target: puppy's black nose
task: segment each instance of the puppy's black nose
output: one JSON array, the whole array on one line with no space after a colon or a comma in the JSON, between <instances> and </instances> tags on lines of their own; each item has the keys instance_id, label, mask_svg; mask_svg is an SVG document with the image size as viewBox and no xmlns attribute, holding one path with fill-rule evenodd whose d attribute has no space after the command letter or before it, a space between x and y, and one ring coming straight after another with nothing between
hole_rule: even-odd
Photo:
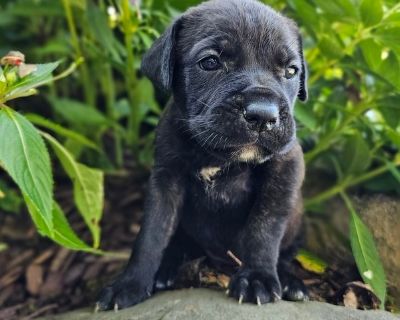
<instances>
[{"instance_id":1,"label":"puppy's black nose","mask_svg":"<svg viewBox=\"0 0 400 320\"><path fill-rule=\"evenodd\" d=\"M267 130L271 130L279 125L279 110L278 106L274 103L270 102L255 102L250 104L245 108L244 112L244 116L247 122L251 124L253 129L260 130L266 129Z\"/></svg>"}]
</instances>

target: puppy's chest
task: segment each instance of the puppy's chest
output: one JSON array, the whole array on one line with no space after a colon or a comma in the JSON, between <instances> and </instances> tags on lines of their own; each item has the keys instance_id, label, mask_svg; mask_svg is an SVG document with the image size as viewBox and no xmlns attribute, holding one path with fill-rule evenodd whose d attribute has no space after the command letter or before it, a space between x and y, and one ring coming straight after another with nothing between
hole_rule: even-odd
<instances>
[{"instance_id":1,"label":"puppy's chest","mask_svg":"<svg viewBox=\"0 0 400 320\"><path fill-rule=\"evenodd\" d=\"M252 171L248 168L235 167L223 168L216 166L207 166L200 168L196 174L197 185L204 193L207 200L212 202L217 205L235 205L247 199L254 189Z\"/></svg>"}]
</instances>

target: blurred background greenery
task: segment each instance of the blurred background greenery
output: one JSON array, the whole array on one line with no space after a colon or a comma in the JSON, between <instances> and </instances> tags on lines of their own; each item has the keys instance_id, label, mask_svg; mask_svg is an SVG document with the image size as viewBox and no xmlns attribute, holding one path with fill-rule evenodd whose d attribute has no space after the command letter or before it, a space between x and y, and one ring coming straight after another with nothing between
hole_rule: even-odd
<instances>
[{"instance_id":1,"label":"blurred background greenery","mask_svg":"<svg viewBox=\"0 0 400 320\"><path fill-rule=\"evenodd\" d=\"M29 63L63 60L59 72L83 57L84 61L72 75L41 90L40 95L13 102L11 106L22 112L36 126L51 131L76 160L101 170L107 175L114 175L129 170L150 170L152 163L154 129L162 112L164 99L155 92L150 82L141 76L139 70L141 57L172 19L188 7L201 2L197 0L96 0L0 0L0 57L12 50L19 50L25 54ZM303 145L307 167L306 210L311 215L329 215L330 211L327 200L341 195L350 210L354 211L346 192L366 194L377 192L399 195L400 191L400 17L400 5L397 0L263 0L268 4L295 20L301 28L304 40L305 54L309 69L309 101L305 104L297 104L298 136ZM17 189L5 175L0 175L1 197L0 201L1 215L7 212L19 212L23 203ZM83 144L58 130L54 130L54 122L95 142L95 148Z\"/></svg>"},{"instance_id":2,"label":"blurred background greenery","mask_svg":"<svg viewBox=\"0 0 400 320\"><path fill-rule=\"evenodd\" d=\"M19 103L19 109L49 118L94 140L100 148L100 152L87 149L68 140L64 141L77 157L94 166L109 170L124 168L124 152L131 152L139 164L149 168L152 161L153 131L163 107L156 101L152 85L138 73L142 54L147 50L174 16L189 6L201 2L193 0L179 1L146 0L140 1L16 0L12 1L0 0L0 56L15 48L25 53L29 62L36 63L63 59L65 66L83 56L85 61L71 77L53 85L40 96ZM308 200L306 205L313 210L319 210L317 204L347 187L356 185L372 191L399 192L399 173L393 165L399 163L400 130L399 94L400 86L399 60L400 54L400 14L398 1L376 1L346 0L331 2L319 0L297 0L283 1L265 0L268 4L293 18L302 28L309 71L310 98L307 104L297 104L296 114L299 125L298 134L303 143L309 170L320 169L332 179L331 189Z\"/></svg>"}]
</instances>

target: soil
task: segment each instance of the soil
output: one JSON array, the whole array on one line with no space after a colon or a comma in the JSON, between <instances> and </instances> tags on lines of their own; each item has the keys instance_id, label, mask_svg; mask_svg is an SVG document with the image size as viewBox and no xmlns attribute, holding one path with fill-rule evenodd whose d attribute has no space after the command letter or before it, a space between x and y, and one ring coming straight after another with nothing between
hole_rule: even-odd
<instances>
[{"instance_id":1,"label":"soil","mask_svg":"<svg viewBox=\"0 0 400 320\"><path fill-rule=\"evenodd\" d=\"M112 256L97 256L65 249L38 235L26 211L18 215L0 212L0 240L8 245L8 248L0 253L0 319L33 319L41 316L60 313L94 304L99 289L113 278L123 267L129 254L132 242L140 229L140 220L142 213L143 196L147 178L146 174L125 173L120 175L108 176L106 183L106 197L104 215L102 222L102 248L106 251L116 253ZM311 300L324 301L360 308L377 308L377 299L368 288L357 284L358 276L354 266L338 267L331 267L323 275L310 272L295 263L294 270L303 279L310 291ZM229 281L229 277L217 273L201 259L187 264L183 269L176 287L226 287ZM64 186L57 188L57 199L64 209L72 226L86 241L90 242L90 236L82 220L74 209L70 185L66 182L57 184Z\"/></svg>"}]
</instances>

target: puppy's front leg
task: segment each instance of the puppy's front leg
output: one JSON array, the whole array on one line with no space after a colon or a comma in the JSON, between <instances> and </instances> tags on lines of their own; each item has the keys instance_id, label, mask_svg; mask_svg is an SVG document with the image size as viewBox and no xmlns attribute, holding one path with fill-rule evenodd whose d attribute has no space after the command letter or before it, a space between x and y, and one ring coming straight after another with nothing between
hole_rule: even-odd
<instances>
[{"instance_id":1,"label":"puppy's front leg","mask_svg":"<svg viewBox=\"0 0 400 320\"><path fill-rule=\"evenodd\" d=\"M263 167L263 182L256 201L244 228L240 233L233 249L242 261L243 265L236 274L232 277L229 288L229 295L239 300L253 302L259 304L275 301L281 299L282 291L278 275L277 268L281 242L285 232L287 224L291 217L298 212L295 207L298 202L304 173L303 157L300 146L296 146L289 154L270 161Z\"/></svg>"},{"instance_id":2,"label":"puppy's front leg","mask_svg":"<svg viewBox=\"0 0 400 320\"><path fill-rule=\"evenodd\" d=\"M154 278L162 259L163 253L176 229L179 219L179 212L183 203L184 191L180 178L167 169L163 168L154 168L150 180L148 193L145 205L144 217L139 235L134 244L133 250L127 266L125 270L117 279L113 284L103 289L98 300L97 307L101 310L105 310L123 308L137 304L151 295L153 288Z\"/></svg>"}]
</instances>

